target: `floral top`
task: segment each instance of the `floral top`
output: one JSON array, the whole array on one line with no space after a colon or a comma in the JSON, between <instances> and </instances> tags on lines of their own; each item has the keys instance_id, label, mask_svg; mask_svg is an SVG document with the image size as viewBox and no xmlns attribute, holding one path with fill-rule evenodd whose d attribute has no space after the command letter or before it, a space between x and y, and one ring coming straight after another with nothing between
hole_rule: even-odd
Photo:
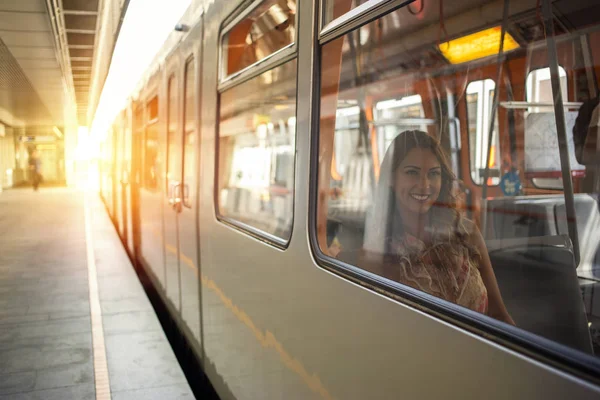
<instances>
[{"instance_id":1,"label":"floral top","mask_svg":"<svg viewBox=\"0 0 600 400\"><path fill-rule=\"evenodd\" d=\"M430 245L413 236L406 234L401 238L390 241L390 249L393 253L381 267L384 271L378 271L381 275L432 295L484 314L488 312L488 297L486 288L478 268L478 257L456 238L446 240Z\"/></svg>"}]
</instances>

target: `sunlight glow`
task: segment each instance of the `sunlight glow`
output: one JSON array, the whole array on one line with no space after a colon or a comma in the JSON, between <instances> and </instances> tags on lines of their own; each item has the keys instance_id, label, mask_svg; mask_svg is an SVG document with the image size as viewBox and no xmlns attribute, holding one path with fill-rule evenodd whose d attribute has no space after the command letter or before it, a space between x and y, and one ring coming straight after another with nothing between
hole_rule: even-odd
<instances>
[{"instance_id":1,"label":"sunlight glow","mask_svg":"<svg viewBox=\"0 0 600 400\"><path fill-rule=\"evenodd\" d=\"M97 138L105 135L118 112L125 107L127 99L135 89L138 83L178 21L191 3L191 0L171 0L167 2L160 0L131 0L129 4L115 48L109 71L92 124L91 135Z\"/></svg>"}]
</instances>

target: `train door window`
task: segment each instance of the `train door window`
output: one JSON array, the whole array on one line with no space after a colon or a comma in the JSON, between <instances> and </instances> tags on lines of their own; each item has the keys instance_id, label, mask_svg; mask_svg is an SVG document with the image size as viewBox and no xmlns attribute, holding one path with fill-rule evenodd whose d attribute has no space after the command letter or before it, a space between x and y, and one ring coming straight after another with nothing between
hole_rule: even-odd
<instances>
[{"instance_id":1,"label":"train door window","mask_svg":"<svg viewBox=\"0 0 600 400\"><path fill-rule=\"evenodd\" d=\"M196 196L190 192L194 187L194 181L196 160L195 158L197 142L196 119L197 121L197 108L195 98L195 88L196 76L194 59L190 59L186 62L185 69L185 83L184 88L185 92L184 99L184 138L183 161L183 186L184 190L183 197L183 202L186 207L191 207L190 200Z\"/></svg>"},{"instance_id":2,"label":"train door window","mask_svg":"<svg viewBox=\"0 0 600 400\"><path fill-rule=\"evenodd\" d=\"M520 349L524 343L556 358L572 353L566 346L579 351L577 359L586 365L600 349L600 315L593 308L592 289L599 285L600 255L600 217L597 192L581 194L570 191L520 190L523 176L527 177L527 157L535 155L526 147L535 138L547 144L551 133L557 143L535 154L538 163L546 157L558 161L558 174L569 174L567 162L561 158L557 135L570 140L572 130L556 124L555 109L575 110L582 104L570 102L565 87L558 88L584 61L574 59L581 35L600 31L600 22L594 1L586 0L561 9L556 35L540 20L536 0L519 1L519 8L503 18L506 1L455 0L441 13L438 2L422 2L422 9L401 7L361 12L374 1L355 8L334 30L325 25L319 36L319 122L313 159L317 179L311 198L317 205L310 221L316 259L326 268L397 298L435 307L437 314L468 315L472 323L509 331ZM481 208L479 221L465 219L455 202L461 190L442 146L450 132L439 120L445 116L430 109L465 98L469 120L459 122L469 129L470 151L459 154L470 158L473 180L485 186L499 182L499 187L487 191L478 189ZM511 166L484 183L479 170L485 169L490 145L492 170L501 169L499 145L514 137L510 156ZM593 121L583 124L590 136L578 139L595 151L597 124ZM595 165L600 155L592 150L586 170L600 185ZM554 75L541 69L527 79L530 67L543 68L557 65L560 59L564 69ZM485 142L491 116L498 121L490 144ZM498 71L498 61L503 63L499 82L484 78L491 71ZM345 4L343 16L358 2L330 0L324 4ZM403 126L384 127L388 120L413 120ZM553 93L552 86L563 91L563 101ZM497 53L501 42L508 44L500 58ZM466 84L459 77L477 76ZM548 50L556 46L558 55ZM515 323L519 330L506 325Z\"/></svg>"},{"instance_id":3,"label":"train door window","mask_svg":"<svg viewBox=\"0 0 600 400\"><path fill-rule=\"evenodd\" d=\"M178 149L176 145L177 140L176 136L178 132L178 90L176 76L171 76L168 81L167 132L167 166L168 166L166 183L167 193L170 193L170 182L174 179L178 179L179 174L174 171L178 171L181 166L177 164L178 159L177 154Z\"/></svg>"},{"instance_id":4,"label":"train door window","mask_svg":"<svg viewBox=\"0 0 600 400\"><path fill-rule=\"evenodd\" d=\"M221 78L224 79L249 67L293 45L296 38L296 0L269 0L263 1L257 0L241 15L232 21L230 25L225 28L221 40Z\"/></svg>"},{"instance_id":5,"label":"train door window","mask_svg":"<svg viewBox=\"0 0 600 400\"><path fill-rule=\"evenodd\" d=\"M488 154L488 143L490 120L492 116L493 101L495 86L495 82L490 79L471 81L467 86L466 94L469 141L469 157L472 181L479 185L483 184ZM494 129L492 135L492 144L490 149L488 185L498 185L500 177L500 159L501 161L498 121L498 116L496 112Z\"/></svg>"},{"instance_id":6,"label":"train door window","mask_svg":"<svg viewBox=\"0 0 600 400\"><path fill-rule=\"evenodd\" d=\"M296 97L296 61L292 60L221 93L219 119L218 182L218 213L221 217L243 228L265 235L276 243L285 244L290 239L293 217L294 172Z\"/></svg>"},{"instance_id":7,"label":"train door window","mask_svg":"<svg viewBox=\"0 0 600 400\"><path fill-rule=\"evenodd\" d=\"M158 105L158 97L154 96L146 105L148 120L145 131L144 150L144 155L143 188L154 191L158 188Z\"/></svg>"}]
</instances>

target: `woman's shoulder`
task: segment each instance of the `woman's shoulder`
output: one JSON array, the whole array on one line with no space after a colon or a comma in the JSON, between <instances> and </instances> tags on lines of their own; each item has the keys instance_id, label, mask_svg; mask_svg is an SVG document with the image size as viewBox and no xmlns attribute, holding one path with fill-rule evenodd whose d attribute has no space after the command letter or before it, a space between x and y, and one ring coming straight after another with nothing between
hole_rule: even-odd
<instances>
[{"instance_id":1,"label":"woman's shoulder","mask_svg":"<svg viewBox=\"0 0 600 400\"><path fill-rule=\"evenodd\" d=\"M479 230L475 222L459 214L455 220L454 227L454 233L460 235L458 236L469 238L475 235L479 234Z\"/></svg>"},{"instance_id":2,"label":"woman's shoulder","mask_svg":"<svg viewBox=\"0 0 600 400\"><path fill-rule=\"evenodd\" d=\"M462 227L461 229L465 238L467 243L477 252L480 252L486 249L485 242L479 228L475 222L471 220L463 217L460 223Z\"/></svg>"}]
</instances>

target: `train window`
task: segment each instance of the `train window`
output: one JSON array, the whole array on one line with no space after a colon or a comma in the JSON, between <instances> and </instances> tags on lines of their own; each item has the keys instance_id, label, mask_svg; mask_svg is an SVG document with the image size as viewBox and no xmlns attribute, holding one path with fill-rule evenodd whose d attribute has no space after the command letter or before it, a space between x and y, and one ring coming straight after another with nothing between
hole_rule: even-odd
<instances>
[{"instance_id":1,"label":"train window","mask_svg":"<svg viewBox=\"0 0 600 400\"><path fill-rule=\"evenodd\" d=\"M150 190L156 190L158 186L158 136L158 97L154 96L146 105L148 120L145 131L144 140L144 155L143 188Z\"/></svg>"},{"instance_id":2,"label":"train window","mask_svg":"<svg viewBox=\"0 0 600 400\"><path fill-rule=\"evenodd\" d=\"M220 102L218 165L218 213L223 218L250 230L257 230L270 236L277 242L287 242L291 234L293 214L296 96L296 61L292 60L230 89L222 92Z\"/></svg>"},{"instance_id":3,"label":"train window","mask_svg":"<svg viewBox=\"0 0 600 400\"><path fill-rule=\"evenodd\" d=\"M168 194L172 188L173 178L172 176L173 172L177 170L180 165L178 165L178 148L176 144L177 141L176 136L178 133L178 90L176 76L171 76L168 81L167 132L167 164L166 189Z\"/></svg>"},{"instance_id":4,"label":"train window","mask_svg":"<svg viewBox=\"0 0 600 400\"><path fill-rule=\"evenodd\" d=\"M487 159L488 139L488 133L493 105L493 99L495 87L495 82L490 79L471 81L467 86L466 93L469 142L471 177L475 183L481 185L484 179ZM493 142L490 149L489 172L488 185L498 185L500 177L500 147L498 131L498 118L496 114L495 119L495 126L492 137Z\"/></svg>"},{"instance_id":5,"label":"train window","mask_svg":"<svg viewBox=\"0 0 600 400\"><path fill-rule=\"evenodd\" d=\"M260 0L253 3L248 13L233 21L233 25L225 28L221 41L221 53L222 61L221 78L225 78L254 64L293 44L296 38L296 0Z\"/></svg>"},{"instance_id":6,"label":"train window","mask_svg":"<svg viewBox=\"0 0 600 400\"><path fill-rule=\"evenodd\" d=\"M197 120L197 108L195 100L195 88L196 76L194 59L191 59L186 62L185 69L185 83L184 88L185 92L184 99L184 119L185 123L184 132L183 172L183 187L187 189L184 191L183 202L186 207L191 207L190 199L195 198L195 193L190 193L195 186L194 181L196 160L195 158L197 142L196 122Z\"/></svg>"},{"instance_id":7,"label":"train window","mask_svg":"<svg viewBox=\"0 0 600 400\"><path fill-rule=\"evenodd\" d=\"M526 84L526 99L531 105L524 114L526 121L535 121L539 118L543 118L544 114L553 113L552 91L550 75L550 69L546 67L533 70L527 75ZM532 160L531 158L526 158L526 171L531 178L532 176L532 181L537 187L549 189L563 189L563 184L560 175L561 171L560 164L549 165L541 159ZM544 138L536 137L526 137L525 148L532 151L541 141L545 142L552 141L554 144L552 153L558 154L558 141L556 140L555 129L548 129L549 137ZM568 85L566 72L564 68L559 66L560 83L563 98L568 99ZM574 162L574 149L570 148L572 157L571 158ZM571 126L574 122L574 118L571 119ZM549 148L544 146L546 151ZM576 115L572 112L571 116Z\"/></svg>"},{"instance_id":8,"label":"train window","mask_svg":"<svg viewBox=\"0 0 600 400\"><path fill-rule=\"evenodd\" d=\"M557 356L570 347L579 350L582 359L600 351L600 315L594 308L593 289L600 284L600 222L596 140L598 122L591 117L600 110L596 82L600 66L600 23L593 0L555 6L559 12L537 9L537 0L511 3L510 14L503 17L505 1L457 0L440 7L438 2L422 2L420 9L401 7L374 20L370 14L356 19L354 31L347 27L323 40L320 50L320 93L318 149L314 157L317 170L315 218L310 222L318 259L325 266L355 280L363 280L396 298L406 297L441 310L478 317L470 320L516 333L525 331L552 340L534 342ZM550 176L573 176L559 191L533 186L529 174L532 163L557 167ZM469 146L455 146L457 131L469 140ZM456 40L475 34L480 38L469 46ZM344 4L348 9L359 2L329 1L325 5ZM503 30L509 46L498 55ZM490 167L490 180L481 178L487 163ZM558 143L574 142L574 152ZM577 87L559 86L561 81ZM506 327L514 323L521 331Z\"/></svg>"}]
</instances>

